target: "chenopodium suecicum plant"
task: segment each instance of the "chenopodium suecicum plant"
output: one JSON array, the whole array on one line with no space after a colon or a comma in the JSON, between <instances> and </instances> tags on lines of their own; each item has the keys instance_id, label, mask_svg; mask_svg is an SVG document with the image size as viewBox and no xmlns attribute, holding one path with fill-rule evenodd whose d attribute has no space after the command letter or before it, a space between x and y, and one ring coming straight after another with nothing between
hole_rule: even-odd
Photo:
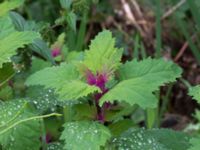
<instances>
[{"instance_id":1,"label":"chenopodium suecicum plant","mask_svg":"<svg viewBox=\"0 0 200 150\"><path fill-rule=\"evenodd\" d=\"M131 128L127 131L122 130L117 134L113 134L107 126L103 125L107 120L106 113L116 106L120 105L131 106L136 105L144 109L157 107L158 101L153 92L159 89L159 87L167 83L175 81L181 74L182 70L175 64L173 62L162 59L156 59L148 58L141 61L134 60L126 62L125 64L121 63L123 49L117 48L115 45L115 38L113 38L111 32L107 30L104 30L97 35L91 42L89 49L84 52L84 56L82 60L61 63L60 65L46 68L35 73L28 78L25 85L32 86L39 85L43 86L47 89L52 89L58 96L58 101L67 102L70 106L79 102L94 106L96 111L92 111L95 113L93 118L83 118L67 120L64 125L64 129L60 138L60 139L65 141L64 149L73 149L71 150L86 149L99 150L101 147L115 149L142 149L147 150L152 149L161 150L166 149L181 150L185 149L189 146L188 141L188 137L184 134L165 129L146 130L142 129ZM118 122L114 119L113 119L110 124ZM106 144L108 142L111 144Z\"/></svg>"},{"instance_id":2,"label":"chenopodium suecicum plant","mask_svg":"<svg viewBox=\"0 0 200 150\"><path fill-rule=\"evenodd\" d=\"M88 150L113 149L148 150L152 149L157 150L183 150L189 147L189 138L185 134L166 129L156 129L148 130L136 128L132 119L123 119L123 115L131 114L136 105L144 109L157 107L158 102L153 92L166 83L175 81L181 74L181 69L174 63L160 59L156 59L148 58L141 61L133 60L124 64L121 63L121 59L123 50L115 47L115 40L112 36L111 32L105 30L97 35L91 43L90 48L83 53L83 58L65 62L57 66L48 67L35 73L29 77L26 83L29 87L25 98L3 101L0 102L0 149L7 150L37 150L41 149L56 150L62 149L67 150ZM0 87L15 73L9 74L8 68L12 68L11 57L17 53L16 50L20 48L28 49L24 46L28 44L30 49L42 56L54 64L49 48L44 42L38 32L33 29L25 19L18 14L13 12L9 14L9 10L16 8L22 4L24 0L14 0L0 3L0 76L3 68L6 77L0 85ZM52 139L57 143L50 143L49 133L44 129L51 125L44 118L61 115L57 113L47 114L46 108L52 108L56 111L60 112L60 107L64 109L64 129L61 134L60 140ZM56 43L52 47L52 57L59 57L62 53L62 48L64 40L64 34L61 34ZM31 73L51 64L38 59L33 59ZM53 132L57 129L60 123L55 122ZM73 1L61 1L67 5ZM74 111L79 112L78 116L73 114ZM191 143L196 143L196 139L192 139ZM85 117L79 117L81 113ZM59 105L58 110L54 107Z\"/></svg>"}]
</instances>

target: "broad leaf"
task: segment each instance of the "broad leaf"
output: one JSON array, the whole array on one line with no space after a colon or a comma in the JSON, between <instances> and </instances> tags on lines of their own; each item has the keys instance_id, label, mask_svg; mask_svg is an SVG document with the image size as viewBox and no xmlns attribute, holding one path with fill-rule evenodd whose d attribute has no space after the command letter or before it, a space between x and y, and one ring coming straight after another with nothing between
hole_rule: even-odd
<instances>
[{"instance_id":1,"label":"broad leaf","mask_svg":"<svg viewBox=\"0 0 200 150\"><path fill-rule=\"evenodd\" d=\"M192 138L190 141L191 147L187 150L199 150L200 146L200 141L199 143L200 139L200 136L199 136L195 138Z\"/></svg>"},{"instance_id":2,"label":"broad leaf","mask_svg":"<svg viewBox=\"0 0 200 150\"><path fill-rule=\"evenodd\" d=\"M64 64L64 63L59 66L46 68L42 70L37 72L29 77L26 83L28 85L42 85L46 87L47 88L55 89L55 92L58 93L61 100L69 100L78 99L96 91L100 91L99 90L97 87L88 85L79 79L79 72L77 71L75 66L71 64Z\"/></svg>"},{"instance_id":3,"label":"broad leaf","mask_svg":"<svg viewBox=\"0 0 200 150\"><path fill-rule=\"evenodd\" d=\"M51 55L51 51L49 47L47 45L44 40L40 39L35 39L37 40L33 40L35 41L29 46L31 50L39 54L44 57L44 58L48 60L53 64L55 64L55 63L52 56Z\"/></svg>"},{"instance_id":4,"label":"broad leaf","mask_svg":"<svg viewBox=\"0 0 200 150\"><path fill-rule=\"evenodd\" d=\"M78 122L69 122L64 125L64 131L62 132L61 139L65 141L65 149L76 150L100 150L100 147L105 146L106 143L109 138L110 140L111 135L109 130L104 126L103 125L96 122L82 121Z\"/></svg>"},{"instance_id":5,"label":"broad leaf","mask_svg":"<svg viewBox=\"0 0 200 150\"><path fill-rule=\"evenodd\" d=\"M0 68L1 68L3 63L5 62L9 62L10 61L10 57L16 54L16 52L15 50L19 48L23 48L25 44L26 45L32 43L34 39L38 38L40 36L37 33L29 31L23 32L21 32L15 31L4 38L0 40L0 56L1 54L0 61Z\"/></svg>"},{"instance_id":6,"label":"broad leaf","mask_svg":"<svg viewBox=\"0 0 200 150\"><path fill-rule=\"evenodd\" d=\"M15 29L19 31L24 31L25 30L27 25L26 20L18 13L13 11L12 10L9 14L10 17L14 26L15 26Z\"/></svg>"},{"instance_id":7,"label":"broad leaf","mask_svg":"<svg viewBox=\"0 0 200 150\"><path fill-rule=\"evenodd\" d=\"M116 122L115 122L108 126L109 127L111 131L113 136L119 136L121 133L134 126L136 127L135 122L134 124L133 120L129 119L122 119L124 120L120 120Z\"/></svg>"},{"instance_id":8,"label":"broad leaf","mask_svg":"<svg viewBox=\"0 0 200 150\"><path fill-rule=\"evenodd\" d=\"M56 96L53 91L54 90L48 89L44 89L44 87L42 86L32 86L28 88L26 92L26 96L29 100L35 107L38 111L42 113L42 112L46 112L47 110L51 110L53 113L56 109L57 104L58 105L60 101L58 101Z\"/></svg>"},{"instance_id":9,"label":"broad leaf","mask_svg":"<svg viewBox=\"0 0 200 150\"><path fill-rule=\"evenodd\" d=\"M148 58L141 61L134 60L126 63L120 67L119 71L118 69L120 79L123 80L131 79L136 78L144 78L151 84L155 83L155 86L157 86L161 84L163 84L163 82L171 82L175 81L176 78L180 77L181 73L182 73L182 69L177 65L171 61L168 61L161 58L162 59L156 59Z\"/></svg>"},{"instance_id":10,"label":"broad leaf","mask_svg":"<svg viewBox=\"0 0 200 150\"><path fill-rule=\"evenodd\" d=\"M23 4L24 0L13 0L9 1L6 1L0 4L0 11L1 9L0 13L0 17L6 14L8 11L16 8Z\"/></svg>"},{"instance_id":11,"label":"broad leaf","mask_svg":"<svg viewBox=\"0 0 200 150\"><path fill-rule=\"evenodd\" d=\"M90 49L85 52L85 56L84 65L95 74L99 72L107 72L109 73L117 69L117 68L120 64L122 53L122 49L115 48L115 40L112 36L111 32L106 30L102 32L101 32L96 36L94 40L91 41L91 46L90 44L89 48Z\"/></svg>"},{"instance_id":12,"label":"broad leaf","mask_svg":"<svg viewBox=\"0 0 200 150\"><path fill-rule=\"evenodd\" d=\"M7 16L3 16L5 17L0 17L0 40L11 33L15 31L15 29L10 18Z\"/></svg>"},{"instance_id":13,"label":"broad leaf","mask_svg":"<svg viewBox=\"0 0 200 150\"><path fill-rule=\"evenodd\" d=\"M38 24L35 23L37 22L31 21L27 21L19 14L15 12L10 12L10 16L12 20L13 24L18 31L35 31L39 32L41 28ZM51 55L51 51L49 47L47 45L44 40L40 39L35 39L32 44L30 44L29 48L33 51L44 57L44 58L48 60L53 64L55 63L52 56Z\"/></svg>"},{"instance_id":14,"label":"broad leaf","mask_svg":"<svg viewBox=\"0 0 200 150\"><path fill-rule=\"evenodd\" d=\"M185 134L180 132L176 132L171 130L165 129L154 129L150 130L138 129L131 128L123 133L118 137L113 139L112 142L114 148L119 150L123 149L140 150L188 150L186 149L190 146L189 141L189 137Z\"/></svg>"},{"instance_id":15,"label":"broad leaf","mask_svg":"<svg viewBox=\"0 0 200 150\"><path fill-rule=\"evenodd\" d=\"M200 85L193 87L189 89L189 95L191 96L196 100L197 100L198 103L200 103Z\"/></svg>"},{"instance_id":16,"label":"broad leaf","mask_svg":"<svg viewBox=\"0 0 200 150\"><path fill-rule=\"evenodd\" d=\"M121 78L121 82L120 82L100 99L100 103L101 105L105 102L107 101L112 102L116 100L126 102L132 105L137 104L143 108L151 107L150 108L156 107L157 103L157 100L153 93L156 89L157 91L160 85L161 86L165 84L176 80L176 78L180 77L182 71L181 70L177 65L172 63L173 62L168 62L161 59L153 59L149 58L140 62L135 61L129 62L122 66L119 70L119 75Z\"/></svg>"},{"instance_id":17,"label":"broad leaf","mask_svg":"<svg viewBox=\"0 0 200 150\"><path fill-rule=\"evenodd\" d=\"M34 115L30 109L28 109L28 106L26 101L22 100L14 100L16 101L12 101L1 103L0 106L0 143L3 147L4 149L15 150L28 150L26 149L38 150L40 146L40 135L41 137L40 130L41 126L38 120L31 120L27 122L21 122L21 121L31 117L34 116Z\"/></svg>"}]
</instances>

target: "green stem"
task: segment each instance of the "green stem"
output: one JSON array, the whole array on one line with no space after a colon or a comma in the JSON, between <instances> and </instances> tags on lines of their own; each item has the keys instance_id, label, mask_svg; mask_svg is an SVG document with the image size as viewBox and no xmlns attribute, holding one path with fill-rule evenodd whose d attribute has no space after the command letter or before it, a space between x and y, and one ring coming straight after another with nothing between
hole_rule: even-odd
<instances>
[{"instance_id":1,"label":"green stem","mask_svg":"<svg viewBox=\"0 0 200 150\"><path fill-rule=\"evenodd\" d=\"M45 150L47 149L46 136L46 131L44 122L42 119L41 123L42 137L42 149Z\"/></svg>"},{"instance_id":2,"label":"green stem","mask_svg":"<svg viewBox=\"0 0 200 150\"><path fill-rule=\"evenodd\" d=\"M80 26L77 37L76 48L76 50L81 51L82 50L84 46L86 30L88 17L88 12L86 11L83 15Z\"/></svg>"},{"instance_id":3,"label":"green stem","mask_svg":"<svg viewBox=\"0 0 200 150\"><path fill-rule=\"evenodd\" d=\"M167 107L169 103L169 97L172 90L173 84L170 84L167 90L167 92L165 96L164 95L163 100L160 110L159 120L161 120L162 116L163 116L167 109Z\"/></svg>"},{"instance_id":4,"label":"green stem","mask_svg":"<svg viewBox=\"0 0 200 150\"><path fill-rule=\"evenodd\" d=\"M155 108L147 108L146 111L146 126L149 130L150 129L154 127L158 127L159 125L158 113L159 111L158 106ZM159 102L160 96L160 91L157 91L159 92L155 92L157 93L155 94Z\"/></svg>"},{"instance_id":5,"label":"green stem","mask_svg":"<svg viewBox=\"0 0 200 150\"><path fill-rule=\"evenodd\" d=\"M7 79L0 83L0 87L7 83L10 79L14 77L15 73L12 74L12 75L7 78Z\"/></svg>"},{"instance_id":6,"label":"green stem","mask_svg":"<svg viewBox=\"0 0 200 150\"><path fill-rule=\"evenodd\" d=\"M10 129L20 124L28 121L33 120L39 119L46 118L54 116L62 116L62 114L54 113L51 114L38 116L36 116L24 119L17 122L16 122L10 126L6 128L0 132L0 135L6 132Z\"/></svg>"},{"instance_id":7,"label":"green stem","mask_svg":"<svg viewBox=\"0 0 200 150\"><path fill-rule=\"evenodd\" d=\"M72 121L72 113L73 109L72 111L72 105L68 105L70 106L65 106L63 109L64 118L64 122L68 122Z\"/></svg>"},{"instance_id":8,"label":"green stem","mask_svg":"<svg viewBox=\"0 0 200 150\"><path fill-rule=\"evenodd\" d=\"M191 88L192 87L190 83L186 80L182 78L180 80L187 88Z\"/></svg>"}]
</instances>

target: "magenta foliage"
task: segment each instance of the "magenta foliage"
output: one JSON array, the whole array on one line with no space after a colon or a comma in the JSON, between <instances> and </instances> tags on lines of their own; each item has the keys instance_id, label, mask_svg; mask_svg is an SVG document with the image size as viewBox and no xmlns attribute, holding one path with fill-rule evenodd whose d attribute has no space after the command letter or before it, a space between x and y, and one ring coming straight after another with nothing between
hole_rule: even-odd
<instances>
[{"instance_id":1,"label":"magenta foliage","mask_svg":"<svg viewBox=\"0 0 200 150\"><path fill-rule=\"evenodd\" d=\"M107 92L108 92L109 89L106 88L106 84L108 81L108 75L105 73L98 73L95 75L89 70L88 70L86 75L87 79L87 83L90 85L94 85L100 88L102 92L100 93L98 93L94 95L95 99L96 106L100 108L101 111L97 114L97 120L98 120L102 123L103 123L105 119L104 115L104 111L102 110L107 109L109 109L111 105L110 103L104 103L103 107L101 109L99 106L99 99Z\"/></svg>"},{"instance_id":2,"label":"magenta foliage","mask_svg":"<svg viewBox=\"0 0 200 150\"><path fill-rule=\"evenodd\" d=\"M54 57L56 57L61 54L61 52L60 48L55 48L51 51L51 55Z\"/></svg>"},{"instance_id":3,"label":"magenta foliage","mask_svg":"<svg viewBox=\"0 0 200 150\"><path fill-rule=\"evenodd\" d=\"M87 71L87 83L90 85L94 85L100 88L102 92L106 92L107 90L105 86L108 80L108 78L106 74L105 73L103 74L97 73L95 76L91 71Z\"/></svg>"},{"instance_id":4,"label":"magenta foliage","mask_svg":"<svg viewBox=\"0 0 200 150\"><path fill-rule=\"evenodd\" d=\"M48 132L46 135L46 143L50 143L52 139L52 137Z\"/></svg>"}]
</instances>

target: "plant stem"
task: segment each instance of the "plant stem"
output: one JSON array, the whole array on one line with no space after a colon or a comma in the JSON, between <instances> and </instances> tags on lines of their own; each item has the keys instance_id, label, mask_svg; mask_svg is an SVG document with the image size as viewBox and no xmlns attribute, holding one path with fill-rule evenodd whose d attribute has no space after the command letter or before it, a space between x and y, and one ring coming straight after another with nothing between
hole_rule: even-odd
<instances>
[{"instance_id":1,"label":"plant stem","mask_svg":"<svg viewBox=\"0 0 200 150\"><path fill-rule=\"evenodd\" d=\"M148 108L146 111L146 125L147 129L150 129L158 125L157 124L156 122L158 121L156 121L157 115L157 109L155 108L156 109L152 108L154 109Z\"/></svg>"},{"instance_id":2,"label":"plant stem","mask_svg":"<svg viewBox=\"0 0 200 150\"><path fill-rule=\"evenodd\" d=\"M147 108L146 111L146 126L149 130L150 129L154 127L158 127L159 125L158 113L159 111L158 104L157 106L156 108ZM155 94L158 100L158 102L159 104L160 95L160 91L157 91L159 92L155 92L157 93Z\"/></svg>"},{"instance_id":3,"label":"plant stem","mask_svg":"<svg viewBox=\"0 0 200 150\"><path fill-rule=\"evenodd\" d=\"M24 119L17 122L16 122L10 126L6 128L0 132L0 135L6 132L10 129L18 125L19 124L32 120L40 119L45 118L46 118L54 116L62 116L62 114L54 113L53 113L46 115L36 116Z\"/></svg>"},{"instance_id":4,"label":"plant stem","mask_svg":"<svg viewBox=\"0 0 200 150\"><path fill-rule=\"evenodd\" d=\"M42 149L45 150L47 149L46 136L46 132L45 125L43 120L41 120L41 124L42 136Z\"/></svg>"},{"instance_id":5,"label":"plant stem","mask_svg":"<svg viewBox=\"0 0 200 150\"><path fill-rule=\"evenodd\" d=\"M166 112L169 101L169 97L172 90L173 84L170 84L167 90L167 92L165 96L163 97L163 101L160 109L159 120L161 120L161 119L165 112Z\"/></svg>"},{"instance_id":6,"label":"plant stem","mask_svg":"<svg viewBox=\"0 0 200 150\"><path fill-rule=\"evenodd\" d=\"M64 118L64 122L68 122L72 120L72 105L67 105L69 106L65 106L63 109Z\"/></svg>"}]
</instances>

